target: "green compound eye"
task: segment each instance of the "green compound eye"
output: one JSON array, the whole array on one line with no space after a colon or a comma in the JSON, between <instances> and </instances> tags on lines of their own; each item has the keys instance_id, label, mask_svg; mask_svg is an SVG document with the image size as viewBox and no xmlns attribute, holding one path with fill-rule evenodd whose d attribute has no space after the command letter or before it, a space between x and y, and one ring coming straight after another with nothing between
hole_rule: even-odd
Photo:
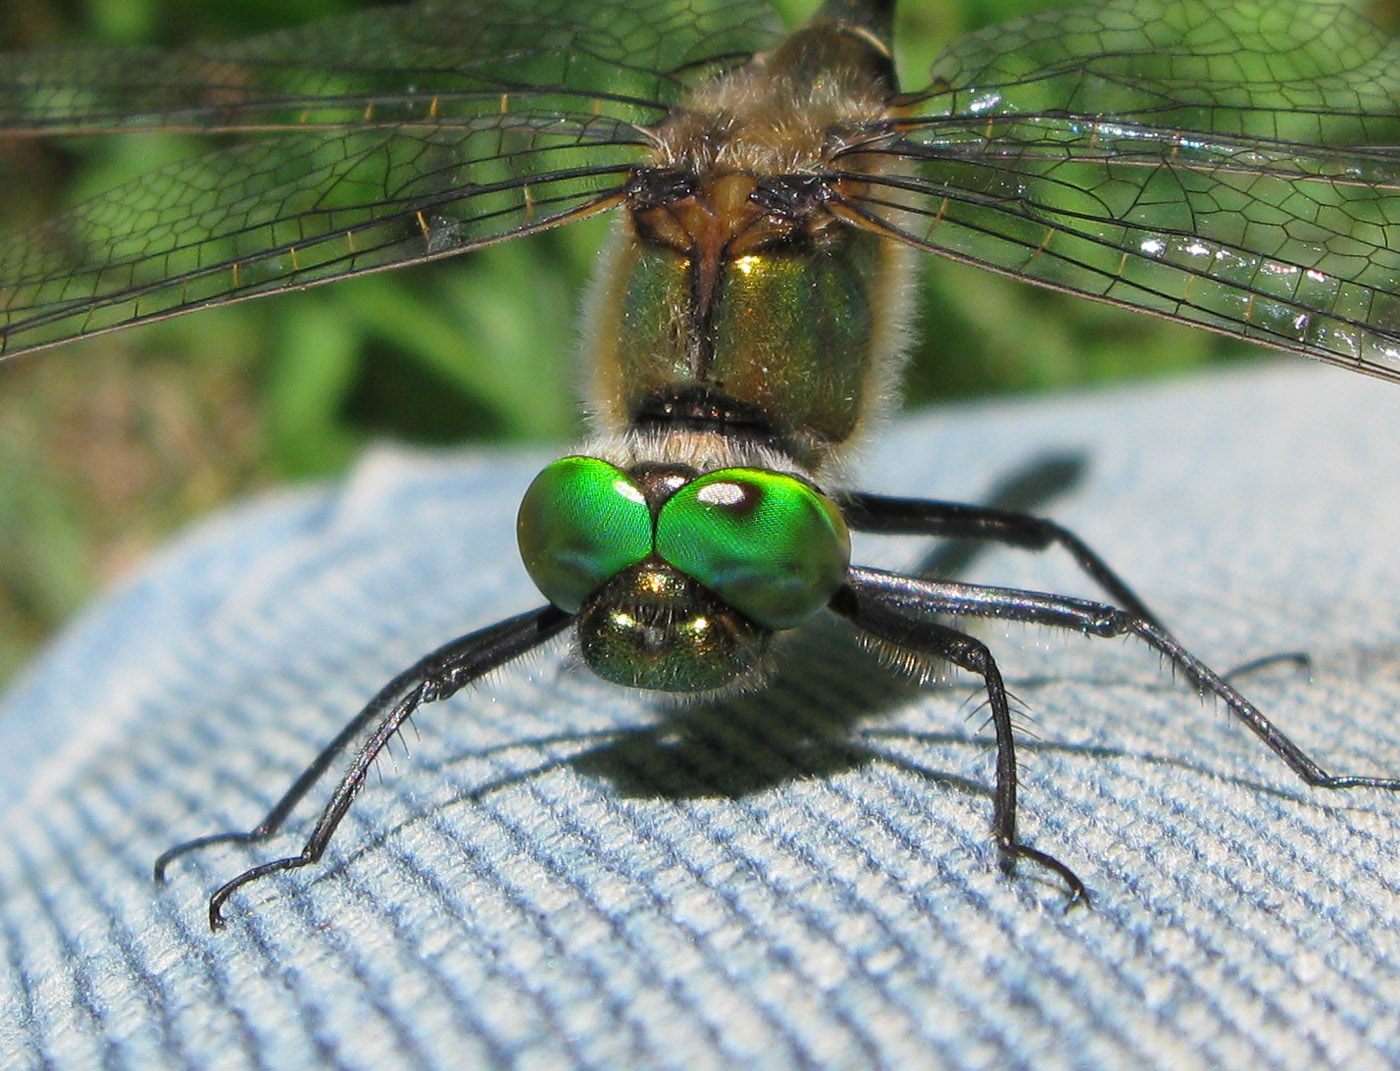
<instances>
[{"instance_id":1,"label":"green compound eye","mask_svg":"<svg viewBox=\"0 0 1400 1071\"><path fill-rule=\"evenodd\" d=\"M622 570L642 560L652 552L652 516L641 489L621 470L603 460L574 456L553 462L537 476L524 496L517 519L518 546L527 571L541 592L557 607L575 614L590 594Z\"/></svg>"},{"instance_id":2,"label":"green compound eye","mask_svg":"<svg viewBox=\"0 0 1400 1071\"><path fill-rule=\"evenodd\" d=\"M736 468L712 472L682 487L662 507L656 525L656 551L666 560L757 623L773 630L795 627L824 606L844 580L849 563L850 538L841 514L830 500L793 477L762 470Z\"/></svg>"}]
</instances>

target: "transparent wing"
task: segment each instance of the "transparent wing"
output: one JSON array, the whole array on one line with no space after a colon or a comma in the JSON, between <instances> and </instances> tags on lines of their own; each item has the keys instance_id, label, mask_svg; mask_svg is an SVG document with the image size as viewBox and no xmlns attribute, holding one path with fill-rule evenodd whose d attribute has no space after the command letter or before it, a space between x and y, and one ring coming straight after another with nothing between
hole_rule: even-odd
<instances>
[{"instance_id":1,"label":"transparent wing","mask_svg":"<svg viewBox=\"0 0 1400 1071\"><path fill-rule=\"evenodd\" d=\"M689 83L778 41L782 31L766 2L754 0L433 0L380 10L241 42L162 52L98 47L0 57L0 137L104 134L154 130L249 135L237 145L166 167L0 244L0 356L217 304L464 251L609 207L646 142L640 126L658 120Z\"/></svg>"},{"instance_id":2,"label":"transparent wing","mask_svg":"<svg viewBox=\"0 0 1400 1071\"><path fill-rule=\"evenodd\" d=\"M1051 286L1300 352L1394 381L1400 375L1400 47L1379 29L1338 6L1314 3L1222 4L1207 0L1117 0L1099 5L1049 13L966 37L935 62L932 87L913 105L913 114L853 137L842 212L850 219L933 251Z\"/></svg>"}]
</instances>

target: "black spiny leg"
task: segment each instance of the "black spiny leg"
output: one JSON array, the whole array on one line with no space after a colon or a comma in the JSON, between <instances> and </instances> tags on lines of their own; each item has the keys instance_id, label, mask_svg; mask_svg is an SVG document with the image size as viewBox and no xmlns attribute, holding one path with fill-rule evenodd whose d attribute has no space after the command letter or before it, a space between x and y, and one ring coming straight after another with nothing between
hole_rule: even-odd
<instances>
[{"instance_id":1,"label":"black spiny leg","mask_svg":"<svg viewBox=\"0 0 1400 1071\"><path fill-rule=\"evenodd\" d=\"M1014 736L1007 693L994 657L981 641L933 621L915 618L892 600L884 598L876 587L858 578L838 592L830 607L870 634L905 649L942 658L984 678L996 737L997 753L993 828L1005 869L1010 870L1017 858L1026 858L1058 874L1069 888L1068 905L1089 902L1086 887L1070 868L1052 856L1020 841L1017 836L1017 771Z\"/></svg>"},{"instance_id":2,"label":"black spiny leg","mask_svg":"<svg viewBox=\"0 0 1400 1071\"><path fill-rule=\"evenodd\" d=\"M277 833L291 812L347 746L373 724L373 729L340 779L299 854L269 862L247 870L219 888L209 899L209 920L212 931L223 927L222 907L235 890L270 873L312 865L320 859L362 785L373 760L419 706L448 697L485 674L517 658L566 629L573 617L552 606L514 617L448 643L393 679L334 739L303 772L257 826L250 831L215 834L185 842L164 852L154 863L155 879L161 882L170 863L192 850L223 843L262 843Z\"/></svg>"},{"instance_id":3,"label":"black spiny leg","mask_svg":"<svg viewBox=\"0 0 1400 1071\"><path fill-rule=\"evenodd\" d=\"M923 619L938 615L959 615L1009 620L1106 637L1134 635L1168 659L1203 694L1217 697L1309 786L1333 789L1364 787L1400 792L1400 778L1329 773L1278 729L1259 709L1153 620L1116 606L1069 597L1015 589L927 580L852 566L845 585L833 600L830 607L875 634L917 651L940 653L940 645L948 651L946 657L985 676L990 696L994 694L993 677L955 657L957 644L939 637L938 626ZM1014 834L1015 774L1009 743L1010 729L997 719L999 749L996 830L999 842ZM1025 847L1006 849L1002 850L1033 858L1062 874L1074 889L1078 881L1053 859ZM1000 717L993 697L993 718ZM1003 807L1013 810L1009 817L1002 816ZM1010 789L1000 783L1010 777ZM1001 690L997 675L995 690Z\"/></svg>"},{"instance_id":4,"label":"black spiny leg","mask_svg":"<svg viewBox=\"0 0 1400 1071\"><path fill-rule=\"evenodd\" d=\"M1083 572L1102 588L1112 601L1141 620L1162 627L1156 617L1097 553L1072 532L1051 521L1025 513L953 502L884 496L857 492L842 497L842 512L851 529L877 534L910 535L944 538L979 539L1034 550L1060 546L1070 554Z\"/></svg>"}]
</instances>

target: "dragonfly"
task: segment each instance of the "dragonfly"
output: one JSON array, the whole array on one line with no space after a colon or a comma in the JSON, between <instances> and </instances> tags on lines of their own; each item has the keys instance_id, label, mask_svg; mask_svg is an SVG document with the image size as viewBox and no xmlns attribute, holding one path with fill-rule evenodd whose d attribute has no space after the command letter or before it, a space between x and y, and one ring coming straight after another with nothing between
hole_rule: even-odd
<instances>
[{"instance_id":1,"label":"dragonfly","mask_svg":"<svg viewBox=\"0 0 1400 1071\"><path fill-rule=\"evenodd\" d=\"M591 435L576 451L548 465L527 489L515 524L523 562L547 604L450 641L395 677L337 734L255 827L177 844L155 862L157 880L191 851L269 842L338 763L343 768L300 851L242 871L210 895L209 924L220 929L230 897L254 881L321 861L376 758L413 715L565 633L597 676L625 687L707 695L760 684L773 665L774 637L830 613L919 676L949 663L979 677L996 742L991 834L1004 870L1036 866L1064 885L1067 907L1090 899L1071 866L1020 837L1013 705L992 649L947 621L992 619L1145 642L1201 694L1215 697L1309 786L1400 790L1400 778L1329 773L1221 675L1187 650L1094 549L1052 520L983 506L858 492L844 478L851 452L890 407L911 322L908 275L920 252L1313 357L1385 380L1400 380L1400 54L1383 31L1341 5L1280 0L1238 6L1202 0L1118 0L1043 13L962 37L939 55L922 89L899 87L892 55L894 0L828 0L791 33L760 0L419 0L241 41L140 52L105 46L0 56L0 136L48 139L171 131L211 137L211 151L110 191L0 244L0 357L219 305L454 255L607 213L614 220L585 326ZM887 572L851 562L851 531L976 540L1068 554L1102 593L1100 600Z\"/></svg>"}]
</instances>

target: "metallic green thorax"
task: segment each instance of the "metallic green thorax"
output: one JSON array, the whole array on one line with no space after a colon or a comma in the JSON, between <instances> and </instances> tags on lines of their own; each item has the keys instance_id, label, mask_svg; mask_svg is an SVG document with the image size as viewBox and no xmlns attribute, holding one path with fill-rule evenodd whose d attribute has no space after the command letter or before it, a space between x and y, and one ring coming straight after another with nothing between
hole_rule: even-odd
<instances>
[{"instance_id":1,"label":"metallic green thorax","mask_svg":"<svg viewBox=\"0 0 1400 1071\"><path fill-rule=\"evenodd\" d=\"M898 245L844 221L837 206L878 163L853 152L848 136L888 112L894 89L888 52L867 30L819 18L776 50L697 90L655 131L654 164L635 171L623 224L597 287L588 348L595 370L596 409L606 429L708 430L764 442L814 474L867 424L897 377L904 320L903 252Z\"/></svg>"},{"instance_id":2,"label":"metallic green thorax","mask_svg":"<svg viewBox=\"0 0 1400 1071\"><path fill-rule=\"evenodd\" d=\"M870 278L878 269L876 238L853 232L815 252L773 251L753 254L719 264L710 304L702 310L693 307L695 264L671 250L632 246L616 257L622 311L613 358L622 392L619 402L633 416L670 414L666 406L689 405L701 421L712 414L735 424L760 427L804 462L818 461L830 446L848 441L862 422L875 345ZM686 323L704 320L704 332L685 331Z\"/></svg>"}]
</instances>

